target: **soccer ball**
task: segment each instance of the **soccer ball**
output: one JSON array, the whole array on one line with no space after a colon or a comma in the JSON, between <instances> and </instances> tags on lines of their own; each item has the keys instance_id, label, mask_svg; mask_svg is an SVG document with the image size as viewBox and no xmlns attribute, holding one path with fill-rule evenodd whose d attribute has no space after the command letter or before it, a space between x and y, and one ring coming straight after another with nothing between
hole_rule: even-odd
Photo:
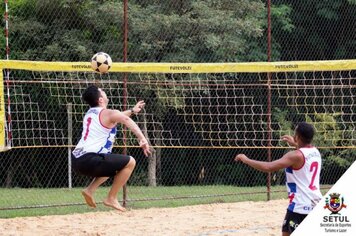
<instances>
[{"instance_id":1,"label":"soccer ball","mask_svg":"<svg viewBox=\"0 0 356 236\"><path fill-rule=\"evenodd\" d=\"M111 67L112 65L112 60L110 56L106 53L102 52L98 52L92 57L91 62L91 66L94 71L101 73L107 73Z\"/></svg>"}]
</instances>

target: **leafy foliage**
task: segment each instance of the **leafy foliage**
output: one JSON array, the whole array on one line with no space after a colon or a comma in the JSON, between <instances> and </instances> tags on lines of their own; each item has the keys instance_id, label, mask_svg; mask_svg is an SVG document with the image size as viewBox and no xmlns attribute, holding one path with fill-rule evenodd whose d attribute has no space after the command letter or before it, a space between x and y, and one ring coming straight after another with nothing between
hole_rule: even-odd
<instances>
[{"instance_id":1,"label":"leafy foliage","mask_svg":"<svg viewBox=\"0 0 356 236\"><path fill-rule=\"evenodd\" d=\"M279 22L273 21L274 34L283 52L281 60L324 60L347 59L351 59L356 57L356 45L354 33L356 18L356 5L354 0L328 0L324 1L314 0L307 1L302 3L298 1L281 0L275 1L275 5L284 7L284 13L289 12L291 21L286 23L285 26L292 25L294 29L290 31L286 31L282 28L278 26Z\"/></svg>"}]
</instances>

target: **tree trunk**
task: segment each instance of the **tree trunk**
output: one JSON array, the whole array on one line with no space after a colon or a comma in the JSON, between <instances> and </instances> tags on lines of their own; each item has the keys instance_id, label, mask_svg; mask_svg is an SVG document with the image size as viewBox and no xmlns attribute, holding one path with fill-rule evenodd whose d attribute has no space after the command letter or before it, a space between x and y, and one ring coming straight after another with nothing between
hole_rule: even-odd
<instances>
[{"instance_id":1,"label":"tree trunk","mask_svg":"<svg viewBox=\"0 0 356 236\"><path fill-rule=\"evenodd\" d=\"M13 184L14 175L18 172L18 167L20 167L22 163L23 158L16 158L10 157L9 162L10 163L7 171L6 172L5 187L7 188L14 187Z\"/></svg>"},{"instance_id":2,"label":"tree trunk","mask_svg":"<svg viewBox=\"0 0 356 236\"><path fill-rule=\"evenodd\" d=\"M156 177L156 153L157 152L153 151L151 156L149 157L148 170L148 185L153 187L157 186Z\"/></svg>"},{"instance_id":3,"label":"tree trunk","mask_svg":"<svg viewBox=\"0 0 356 236\"><path fill-rule=\"evenodd\" d=\"M12 184L13 175L14 171L13 169L14 169L12 165L12 163L11 163L6 173L5 186L6 188L10 188Z\"/></svg>"},{"instance_id":4,"label":"tree trunk","mask_svg":"<svg viewBox=\"0 0 356 236\"><path fill-rule=\"evenodd\" d=\"M156 156L156 152L153 148L151 151L152 153L148 158L148 185L151 186L157 186L156 177L156 160L157 160ZM143 115L143 128L142 130L150 146L152 146L152 144L149 139L147 131L147 122L146 117L147 116Z\"/></svg>"}]
</instances>

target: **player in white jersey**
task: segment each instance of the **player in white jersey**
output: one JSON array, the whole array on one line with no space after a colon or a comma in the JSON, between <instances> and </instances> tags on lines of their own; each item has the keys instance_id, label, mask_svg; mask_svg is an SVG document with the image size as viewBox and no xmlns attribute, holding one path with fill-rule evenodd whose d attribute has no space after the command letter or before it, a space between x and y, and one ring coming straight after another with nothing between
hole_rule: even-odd
<instances>
[{"instance_id":1,"label":"player in white jersey","mask_svg":"<svg viewBox=\"0 0 356 236\"><path fill-rule=\"evenodd\" d=\"M245 154L239 154L235 157L235 161L240 161L258 170L265 172L273 172L285 168L286 176L286 182L289 199L289 204L285 218L282 227L282 235L285 236L290 235L320 200L322 197L319 186L320 173L321 167L321 155L317 148L313 147L311 144L314 134L314 130L313 126L304 122L297 125L294 137L287 135L282 136L282 140L287 142L290 145L297 148L298 150L290 151L281 158L271 162L258 161L250 159Z\"/></svg>"},{"instance_id":2,"label":"player in white jersey","mask_svg":"<svg viewBox=\"0 0 356 236\"><path fill-rule=\"evenodd\" d=\"M92 207L97 207L93 197L96 189L110 177L114 177L112 186L107 196L103 201L104 205L108 206L121 211L125 211L125 208L120 205L117 199L117 195L122 186L126 183L135 167L136 162L134 158L130 156L111 153L116 133L116 127L119 123L123 124L127 127L137 136L140 146L147 157L151 153L147 140L138 126L130 117L132 114L140 112L145 104L144 101L139 101L133 109L122 112L115 110L107 109L108 99L105 92L95 86L89 86L84 92L82 96L83 100L91 107L86 113L83 120L83 129L81 139L75 148L72 153L72 164L75 171L83 175L94 177L93 181L89 185L82 193L87 204Z\"/></svg>"}]
</instances>

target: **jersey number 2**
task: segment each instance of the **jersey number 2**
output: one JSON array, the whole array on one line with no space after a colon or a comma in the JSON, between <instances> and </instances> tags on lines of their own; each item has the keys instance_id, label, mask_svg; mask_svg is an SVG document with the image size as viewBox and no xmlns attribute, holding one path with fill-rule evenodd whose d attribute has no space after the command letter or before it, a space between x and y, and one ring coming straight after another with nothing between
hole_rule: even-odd
<instances>
[{"instance_id":1,"label":"jersey number 2","mask_svg":"<svg viewBox=\"0 0 356 236\"><path fill-rule=\"evenodd\" d=\"M311 182L309 186L310 189L312 190L316 190L317 188L314 184L315 178L317 173L318 167L318 162L312 162L311 166L310 167L310 172L313 172Z\"/></svg>"},{"instance_id":2,"label":"jersey number 2","mask_svg":"<svg viewBox=\"0 0 356 236\"><path fill-rule=\"evenodd\" d=\"M86 131L84 136L84 140L86 140L89 134L89 129L92 119L90 116L87 120Z\"/></svg>"}]
</instances>

